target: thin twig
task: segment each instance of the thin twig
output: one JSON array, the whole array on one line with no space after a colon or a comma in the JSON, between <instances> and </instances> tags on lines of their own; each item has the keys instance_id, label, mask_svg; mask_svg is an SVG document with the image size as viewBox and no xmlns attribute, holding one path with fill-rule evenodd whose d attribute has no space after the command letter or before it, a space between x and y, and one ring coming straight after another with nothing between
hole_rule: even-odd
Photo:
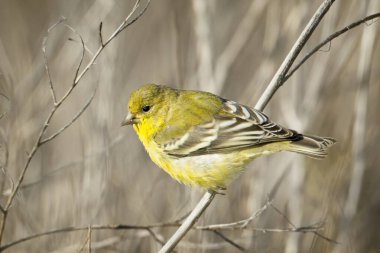
<instances>
[{"instance_id":1,"label":"thin twig","mask_svg":"<svg viewBox=\"0 0 380 253\"><path fill-rule=\"evenodd\" d=\"M165 244L165 242L160 238L159 237L151 228L147 228L146 230L147 230L154 240L160 244L161 246Z\"/></svg>"},{"instance_id":2,"label":"thin twig","mask_svg":"<svg viewBox=\"0 0 380 253\"><path fill-rule=\"evenodd\" d=\"M48 59L46 51L48 38L51 31L57 27L60 24L66 20L66 18L65 17L61 17L60 19L49 28L45 37L43 38L42 49L43 54L44 58L44 62L46 73L48 77L49 82L49 86L54 105L57 101L54 88L52 79L48 62Z\"/></svg>"},{"instance_id":3,"label":"thin twig","mask_svg":"<svg viewBox=\"0 0 380 253\"><path fill-rule=\"evenodd\" d=\"M88 226L84 226L80 227L66 227L64 228L51 230L25 237L3 245L0 248L0 252L1 252L15 245L41 237L49 235L62 233L79 231L88 230ZM149 226L143 226L125 225L120 224L116 225L92 225L91 228L93 230L144 230L148 230L146 229L151 227Z\"/></svg>"},{"instance_id":4,"label":"thin twig","mask_svg":"<svg viewBox=\"0 0 380 253\"><path fill-rule=\"evenodd\" d=\"M83 243L78 251L78 253L81 253L84 249L87 246L85 245L89 245L89 251L90 249L91 233L91 226L88 226L88 230L84 243Z\"/></svg>"},{"instance_id":5,"label":"thin twig","mask_svg":"<svg viewBox=\"0 0 380 253\"><path fill-rule=\"evenodd\" d=\"M224 229L242 229L247 228L247 227L253 220L259 216L270 206L272 206L272 202L271 200L267 200L267 202L258 210L252 214L249 218L235 222L223 224L219 224L203 226L197 226L197 229L206 230L212 230L212 231Z\"/></svg>"},{"instance_id":6,"label":"thin twig","mask_svg":"<svg viewBox=\"0 0 380 253\"><path fill-rule=\"evenodd\" d=\"M119 26L112 35L108 38L104 44L99 47L92 58L84 68L81 73L77 75L75 80L74 80L72 88L71 88L66 92L58 103L60 104L60 103L64 102L71 93L76 85L78 83L91 67L94 63L100 54L107 45L122 31L126 28L131 25L139 19L144 13L148 7L150 2L150 0L147 3L139 14L134 18L130 20L129 20L136 11L139 6L140 0L137 0L132 10L128 15L126 18Z\"/></svg>"},{"instance_id":7,"label":"thin twig","mask_svg":"<svg viewBox=\"0 0 380 253\"><path fill-rule=\"evenodd\" d=\"M91 225L91 230L136 230L147 231L151 234L150 230L155 228L174 227L178 227L182 224L175 224L171 222L167 223L161 223L149 225L136 225L120 224L114 225L110 224L106 225ZM59 229L52 230L32 235L19 239L4 245L0 247L0 252L1 252L11 247L27 241L50 235L64 233L80 231L88 230L90 226L82 226L76 227L72 226ZM308 226L297 227L283 228L264 228L247 227L239 228L242 230L264 232L262 233L275 232L273 233L289 232L312 233L322 230L324 223L319 222ZM220 227L216 230L207 226L194 226L190 228L194 230L199 230L212 232L217 231L230 231L231 227L228 226ZM334 240L321 236L332 242L336 242ZM155 236L159 238L156 233Z\"/></svg>"},{"instance_id":8,"label":"thin twig","mask_svg":"<svg viewBox=\"0 0 380 253\"><path fill-rule=\"evenodd\" d=\"M215 234L222 238L225 241L241 251L246 251L246 249L238 244L232 240L230 239L222 233L218 231L215 230L214 232L213 230L214 234Z\"/></svg>"},{"instance_id":9,"label":"thin twig","mask_svg":"<svg viewBox=\"0 0 380 253\"><path fill-rule=\"evenodd\" d=\"M103 22L100 22L99 27L99 35L101 46L104 46L103 39L102 30Z\"/></svg>"},{"instance_id":10,"label":"thin twig","mask_svg":"<svg viewBox=\"0 0 380 253\"><path fill-rule=\"evenodd\" d=\"M274 205L272 203L270 204L271 206L274 210L276 212L290 225L294 228L292 229L296 229L297 228L294 223L291 222L289 218Z\"/></svg>"},{"instance_id":11,"label":"thin twig","mask_svg":"<svg viewBox=\"0 0 380 253\"><path fill-rule=\"evenodd\" d=\"M75 81L77 78L85 56L86 48L83 38L80 33L77 32L74 28L67 24L64 25L80 38L82 49L82 53L80 59L80 60L76 69L74 78L74 80L72 85L74 89L75 84L76 85Z\"/></svg>"},{"instance_id":12,"label":"thin twig","mask_svg":"<svg viewBox=\"0 0 380 253\"><path fill-rule=\"evenodd\" d=\"M94 54L86 44L84 44L85 51L86 51L92 58ZM82 43L73 38L69 37L68 40L69 41L76 43Z\"/></svg>"},{"instance_id":13,"label":"thin twig","mask_svg":"<svg viewBox=\"0 0 380 253\"><path fill-rule=\"evenodd\" d=\"M41 139L49 124L55 111L56 111L56 107L54 107L49 114L38 136L38 137L33 146L30 153L28 154L27 161L26 161L17 181L8 199L4 208L4 212L1 220L0 233L0 244L1 246L2 235L3 237L4 230L9 208L10 208L24 178L28 167L37 150L40 145L40 143Z\"/></svg>"},{"instance_id":14,"label":"thin twig","mask_svg":"<svg viewBox=\"0 0 380 253\"><path fill-rule=\"evenodd\" d=\"M316 223L308 226L296 227L277 207L273 205L271 200L268 199L262 207L246 219L231 223L202 226L192 226L190 229L213 232L228 231L236 229L245 230L256 231L265 233L270 232L290 232L311 233L309 232L317 233L323 228L324 224L323 222ZM181 218L176 220L167 222L148 225L128 225L124 224L112 225L92 225L90 230L145 230L149 232L153 238L155 240L161 244L165 242L152 230L155 228L174 227L178 227L182 226L180 222ZM291 227L289 228L257 228L249 226L253 220L260 216L268 207L271 207L283 217ZM0 252L20 243L24 242L44 236L60 233L88 230L90 226L85 226L81 227L70 227L53 230L25 237L0 247ZM335 241L321 235L321 237L334 243ZM219 234L217 235L223 237L223 236ZM232 243L228 241L228 243Z\"/></svg>"},{"instance_id":15,"label":"thin twig","mask_svg":"<svg viewBox=\"0 0 380 253\"><path fill-rule=\"evenodd\" d=\"M302 58L302 60L293 67L285 77L284 80L285 81L289 79L309 58L317 52L324 46L329 43L336 38L350 30L368 21L378 18L380 18L380 13L375 13L352 23L338 31L332 34L320 43Z\"/></svg>"},{"instance_id":16,"label":"thin twig","mask_svg":"<svg viewBox=\"0 0 380 253\"><path fill-rule=\"evenodd\" d=\"M255 109L262 111L277 90L285 81L284 77L285 77L295 60L310 37L315 29L316 28L335 0L325 0L320 6L302 32L300 36L295 43L269 84L260 98L255 107Z\"/></svg>"},{"instance_id":17,"label":"thin twig","mask_svg":"<svg viewBox=\"0 0 380 253\"><path fill-rule=\"evenodd\" d=\"M280 231L276 231L276 229L273 229L269 232L303 232L303 233L307 232L311 232L315 234L317 236L329 242L332 242L338 244L338 242L332 239L322 235L319 232L319 230L323 229L324 225L324 222L318 222L313 225L300 227L295 226L285 214L279 210L276 206L271 203L271 207L280 215L281 215L286 222L290 225L292 226L292 228L285 230ZM267 229L266 232L268 231Z\"/></svg>"},{"instance_id":18,"label":"thin twig","mask_svg":"<svg viewBox=\"0 0 380 253\"><path fill-rule=\"evenodd\" d=\"M53 116L62 103L67 99L74 89L78 83L87 72L94 63L97 58L103 50L119 33L132 24L138 20L143 14L147 8L151 0L149 0L146 5L140 13L133 19L129 20L132 15L134 14L138 7L140 2L141 1L137 0L135 5L133 9L126 18L116 30L108 39L103 45L101 45L95 54L91 59L84 69L78 75L83 59L83 52L80 61L79 65L77 69L73 83L63 96L59 101L57 101L51 79L51 77L49 81L52 95L54 101L54 105L52 109L48 115L44 123L42 128L39 133L36 140L33 145L31 150L28 155L27 159L23 167L16 183L5 205L3 214L1 218L0 231L0 246L3 237L4 231L9 209L14 201L15 196L16 196L23 181L27 170L30 164L32 159L40 146L48 141L41 143L43 137L48 127ZM49 28L48 33L64 20L62 17L56 24ZM83 40L80 36L82 43L82 48L84 52L85 49ZM45 54L46 47L43 49ZM70 28L67 24L66 27ZM74 29L72 30L76 33ZM46 64L45 67L49 65Z\"/></svg>"},{"instance_id":19,"label":"thin twig","mask_svg":"<svg viewBox=\"0 0 380 253\"><path fill-rule=\"evenodd\" d=\"M47 142L52 140L60 134L75 122L85 111L89 106L94 98L96 94L97 88L99 86L96 86L91 96L85 104L75 116L61 128L56 132L50 136L45 138L40 141L40 144L43 144Z\"/></svg>"},{"instance_id":20,"label":"thin twig","mask_svg":"<svg viewBox=\"0 0 380 253\"><path fill-rule=\"evenodd\" d=\"M92 234L92 229L90 224L88 234L88 252L91 253L91 248Z\"/></svg>"}]
</instances>

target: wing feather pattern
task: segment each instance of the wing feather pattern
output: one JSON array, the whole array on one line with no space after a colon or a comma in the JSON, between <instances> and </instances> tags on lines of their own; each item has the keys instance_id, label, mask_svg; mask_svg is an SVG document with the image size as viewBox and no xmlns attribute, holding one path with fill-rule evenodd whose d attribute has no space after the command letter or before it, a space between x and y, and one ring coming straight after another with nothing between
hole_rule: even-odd
<instances>
[{"instance_id":1,"label":"wing feather pattern","mask_svg":"<svg viewBox=\"0 0 380 253\"><path fill-rule=\"evenodd\" d=\"M290 140L295 141L303 136L294 131L285 128L269 120L267 116L261 112L252 108L239 104L235 102L223 99L223 107L220 113L211 121L204 124L195 126L187 133L181 137L170 142L166 143L160 145L167 154L178 157L187 156L193 156L207 154L229 152L235 150L240 150L263 144Z\"/></svg>"}]
</instances>

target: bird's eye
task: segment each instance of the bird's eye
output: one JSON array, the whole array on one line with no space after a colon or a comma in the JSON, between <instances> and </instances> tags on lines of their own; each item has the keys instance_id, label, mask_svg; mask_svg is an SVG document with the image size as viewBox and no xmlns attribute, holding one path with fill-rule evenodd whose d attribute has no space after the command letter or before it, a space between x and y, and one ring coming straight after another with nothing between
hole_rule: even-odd
<instances>
[{"instance_id":1,"label":"bird's eye","mask_svg":"<svg viewBox=\"0 0 380 253\"><path fill-rule=\"evenodd\" d=\"M151 106L146 105L142 107L142 111L144 112L148 112L151 108Z\"/></svg>"}]
</instances>

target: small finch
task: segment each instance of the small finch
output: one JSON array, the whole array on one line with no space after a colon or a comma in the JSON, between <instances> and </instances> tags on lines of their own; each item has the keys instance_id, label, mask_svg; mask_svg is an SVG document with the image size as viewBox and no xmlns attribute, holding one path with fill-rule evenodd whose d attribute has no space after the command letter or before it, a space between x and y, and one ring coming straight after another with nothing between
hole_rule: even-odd
<instances>
[{"instance_id":1,"label":"small finch","mask_svg":"<svg viewBox=\"0 0 380 253\"><path fill-rule=\"evenodd\" d=\"M196 186L215 191L226 188L229 182L239 174L249 162L260 156L282 151L294 152L314 158L324 158L327 154L327 149L336 142L333 138L321 137L301 134L273 122L262 112L236 102L228 100L207 92L174 89L163 85L147 84L132 93L128 105L129 113L121 125L132 125L153 162L177 180L182 183L192 186Z\"/></svg>"}]
</instances>

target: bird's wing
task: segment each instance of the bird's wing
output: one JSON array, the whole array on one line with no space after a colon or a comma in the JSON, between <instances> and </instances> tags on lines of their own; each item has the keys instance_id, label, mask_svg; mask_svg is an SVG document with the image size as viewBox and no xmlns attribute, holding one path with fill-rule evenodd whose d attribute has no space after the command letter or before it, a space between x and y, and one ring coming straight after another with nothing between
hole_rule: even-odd
<instances>
[{"instance_id":1,"label":"bird's wing","mask_svg":"<svg viewBox=\"0 0 380 253\"><path fill-rule=\"evenodd\" d=\"M297 132L285 128L270 121L266 115L259 111L229 100L223 100L223 108L210 122L192 127L188 132L168 142L159 144L165 153L174 156L190 156L217 153L221 153L245 149L257 145L288 140L296 140L301 137Z\"/></svg>"}]
</instances>

